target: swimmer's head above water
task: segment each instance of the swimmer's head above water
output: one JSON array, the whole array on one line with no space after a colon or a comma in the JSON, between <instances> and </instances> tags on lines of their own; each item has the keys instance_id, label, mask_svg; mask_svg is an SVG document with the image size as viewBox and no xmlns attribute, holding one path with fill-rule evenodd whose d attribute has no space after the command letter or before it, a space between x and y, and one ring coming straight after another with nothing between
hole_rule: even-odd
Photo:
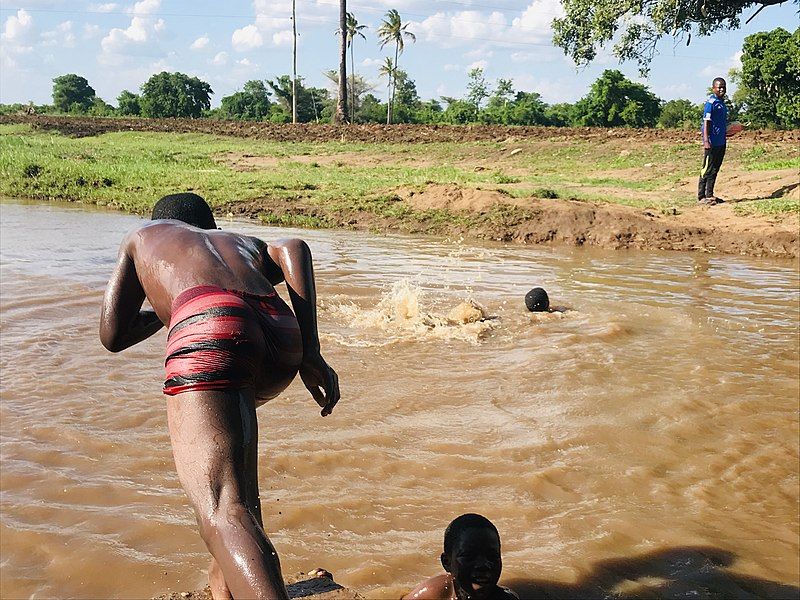
<instances>
[{"instance_id":1,"label":"swimmer's head above water","mask_svg":"<svg viewBox=\"0 0 800 600\"><path fill-rule=\"evenodd\" d=\"M506 595L507 589L497 586L502 568L499 534L497 528L486 518L478 514L468 513L458 517L450 523L445 532L444 539L444 551L441 556L441 562L446 572L451 575L456 598L460 600L516 597L512 595Z\"/></svg>"},{"instance_id":2,"label":"swimmer's head above water","mask_svg":"<svg viewBox=\"0 0 800 600\"><path fill-rule=\"evenodd\" d=\"M156 220L167 219L180 221L199 228L209 230L217 228L211 209L205 200L199 195L187 192L167 195L158 200L153 209L151 219Z\"/></svg>"},{"instance_id":3,"label":"swimmer's head above water","mask_svg":"<svg viewBox=\"0 0 800 600\"><path fill-rule=\"evenodd\" d=\"M525 305L530 312L548 312L550 308L549 298L547 293L542 287L537 287L530 290L525 297Z\"/></svg>"}]
</instances>

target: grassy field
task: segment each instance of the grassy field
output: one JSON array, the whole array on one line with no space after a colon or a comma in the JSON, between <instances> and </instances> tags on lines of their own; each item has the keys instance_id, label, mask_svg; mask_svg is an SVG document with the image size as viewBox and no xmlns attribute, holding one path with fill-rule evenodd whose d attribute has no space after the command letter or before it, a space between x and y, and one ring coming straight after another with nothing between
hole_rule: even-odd
<instances>
[{"instance_id":1,"label":"grassy field","mask_svg":"<svg viewBox=\"0 0 800 600\"><path fill-rule=\"evenodd\" d=\"M130 212L147 213L158 197L176 191L193 190L204 196L213 207L236 201L265 200L265 206L296 200L328 210L358 209L385 216L414 219L421 216L395 198L398 188L422 189L431 184L495 190L514 198L536 197L602 201L659 209L694 205L693 193L686 191L686 181L695 178L700 163L696 145L667 143L629 145L620 139L611 145L582 140L557 140L414 144L312 143L274 142L199 134L123 132L76 138L34 130L27 124L0 124L0 194L12 197L67 200L115 206ZM721 176L734 170L749 173L800 168L800 155L783 145L731 146ZM736 212L766 214L800 211L798 200L779 198L750 198ZM285 225L326 226L325 216L287 215L284 210L273 213L267 207L262 216L265 221ZM459 216L426 211L424 218L455 219Z\"/></svg>"}]
</instances>

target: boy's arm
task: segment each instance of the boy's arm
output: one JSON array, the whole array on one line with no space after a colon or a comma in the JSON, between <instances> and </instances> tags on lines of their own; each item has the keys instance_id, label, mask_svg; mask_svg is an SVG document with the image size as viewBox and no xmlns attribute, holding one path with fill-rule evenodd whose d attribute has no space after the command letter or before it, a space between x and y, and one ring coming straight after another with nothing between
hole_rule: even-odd
<instances>
[{"instance_id":1,"label":"boy's arm","mask_svg":"<svg viewBox=\"0 0 800 600\"><path fill-rule=\"evenodd\" d=\"M316 302L316 294L311 251L306 243L298 239L285 239L268 245L267 252L272 262L279 267L283 275L300 329L303 345L303 357L299 373L304 384L317 402L322 408L321 415L325 416L331 413L340 396L337 374L321 356L317 325Z\"/></svg>"},{"instance_id":2,"label":"boy's arm","mask_svg":"<svg viewBox=\"0 0 800 600\"><path fill-rule=\"evenodd\" d=\"M706 101L704 108L703 133L703 145L705 149L711 148L710 138L711 132L711 126L712 124L711 117L713 109L713 103Z\"/></svg>"},{"instance_id":3,"label":"boy's arm","mask_svg":"<svg viewBox=\"0 0 800 600\"><path fill-rule=\"evenodd\" d=\"M130 238L126 238L121 245L117 264L107 286L101 311L99 335L102 345L112 352L118 352L135 344L151 336L164 326L153 310L140 311L146 296L137 276L133 260L129 253Z\"/></svg>"}]
</instances>

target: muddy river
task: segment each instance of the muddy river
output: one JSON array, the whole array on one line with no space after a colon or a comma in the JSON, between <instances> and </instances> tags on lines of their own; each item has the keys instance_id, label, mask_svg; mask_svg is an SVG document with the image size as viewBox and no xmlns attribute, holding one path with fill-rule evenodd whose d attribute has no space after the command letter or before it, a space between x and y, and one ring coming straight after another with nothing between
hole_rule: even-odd
<instances>
[{"instance_id":1,"label":"muddy river","mask_svg":"<svg viewBox=\"0 0 800 600\"><path fill-rule=\"evenodd\" d=\"M797 597L800 583L798 423L800 384L800 279L797 262L689 253L624 252L472 244L457 240L265 228L254 223L221 220L221 227L267 239L299 235L308 241L315 256L322 350L341 378L342 399L332 416L324 419L300 382L260 409L260 482L265 525L287 574L324 566L342 583L371 598L396 598L423 578L438 573L443 531L449 520L464 512L481 512L496 524L502 537L505 582L527 596L711 597ZM208 556L174 471L162 395L164 332L118 355L105 352L97 338L100 301L123 234L141 221L138 217L71 206L5 203L0 206L1 383L0 424L0 598L140 598L204 586ZM569 311L536 319L524 310L523 295L538 284ZM474 304L490 318L470 322Z\"/></svg>"}]
</instances>

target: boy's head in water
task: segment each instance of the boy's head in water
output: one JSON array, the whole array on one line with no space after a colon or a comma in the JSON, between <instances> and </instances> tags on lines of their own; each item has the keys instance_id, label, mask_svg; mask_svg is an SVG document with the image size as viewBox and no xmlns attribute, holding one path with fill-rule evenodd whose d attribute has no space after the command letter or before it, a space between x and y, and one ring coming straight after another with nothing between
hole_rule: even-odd
<instances>
[{"instance_id":1,"label":"boy's head in water","mask_svg":"<svg viewBox=\"0 0 800 600\"><path fill-rule=\"evenodd\" d=\"M192 193L177 193L162 197L155 205L152 212L152 220L164 219L177 220L199 228L208 230L217 228L211 209L205 200L199 195Z\"/></svg>"},{"instance_id":2,"label":"boy's head in water","mask_svg":"<svg viewBox=\"0 0 800 600\"><path fill-rule=\"evenodd\" d=\"M497 585L502 569L499 534L496 527L486 518L478 514L471 513L460 516L451 522L445 531L444 540L444 551L441 555L441 562L446 572L425 580L404 596L402 600L518 600L518 595L508 588Z\"/></svg>"},{"instance_id":3,"label":"boy's head in water","mask_svg":"<svg viewBox=\"0 0 800 600\"><path fill-rule=\"evenodd\" d=\"M502 569L499 534L495 526L486 518L478 514L469 513L460 516L451 522L444 534L444 551L441 556L441 561L444 568L452 577L456 597L460 600L496 597L500 590L497 585Z\"/></svg>"},{"instance_id":4,"label":"boy's head in water","mask_svg":"<svg viewBox=\"0 0 800 600\"><path fill-rule=\"evenodd\" d=\"M525 297L525 302L527 309L531 312L547 312L550 308L549 298L547 293L542 287L537 287L530 290Z\"/></svg>"}]
</instances>

